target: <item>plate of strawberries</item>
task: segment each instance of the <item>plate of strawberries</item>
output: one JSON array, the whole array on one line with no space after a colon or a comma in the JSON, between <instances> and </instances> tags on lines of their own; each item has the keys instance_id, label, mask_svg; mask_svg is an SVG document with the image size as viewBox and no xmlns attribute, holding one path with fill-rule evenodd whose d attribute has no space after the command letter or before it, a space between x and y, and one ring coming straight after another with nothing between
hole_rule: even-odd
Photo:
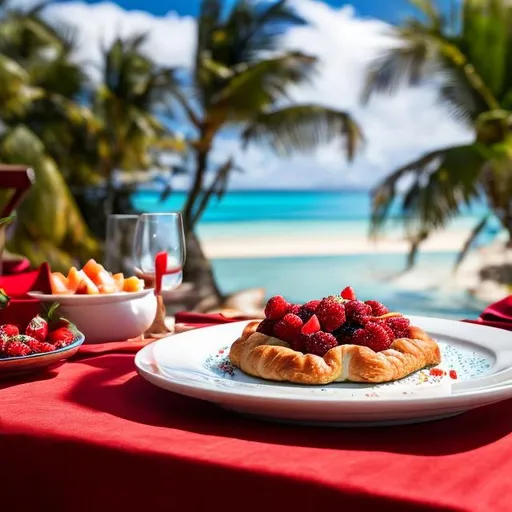
<instances>
[{"instance_id":1,"label":"plate of strawberries","mask_svg":"<svg viewBox=\"0 0 512 512\"><path fill-rule=\"evenodd\" d=\"M84 335L71 322L57 315L58 303L54 303L50 308L34 316L25 327L12 323L5 323L0 325L0 378L38 371L51 367L67 359L75 354L84 340ZM1 294L0 307L7 307L10 299L5 294Z\"/></svg>"}]
</instances>

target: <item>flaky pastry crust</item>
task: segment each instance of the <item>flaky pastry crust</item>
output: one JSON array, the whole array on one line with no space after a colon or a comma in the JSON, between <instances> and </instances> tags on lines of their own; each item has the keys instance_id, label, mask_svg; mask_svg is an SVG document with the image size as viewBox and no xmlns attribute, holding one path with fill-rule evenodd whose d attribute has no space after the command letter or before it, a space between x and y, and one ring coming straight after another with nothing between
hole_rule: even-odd
<instances>
[{"instance_id":1,"label":"flaky pastry crust","mask_svg":"<svg viewBox=\"0 0 512 512\"><path fill-rule=\"evenodd\" d=\"M368 347L353 345L342 345L332 348L322 357L312 354L305 354L291 349L288 342L255 331L260 323L255 321L248 324L239 338L232 344L229 356L233 365L252 376L275 381L285 381L301 384L323 384L346 381L369 383L381 383L400 379L414 372L431 365L438 365L441 361L439 345L421 329L417 327L410 326L410 338L395 339L389 349L377 353Z\"/></svg>"}]
</instances>

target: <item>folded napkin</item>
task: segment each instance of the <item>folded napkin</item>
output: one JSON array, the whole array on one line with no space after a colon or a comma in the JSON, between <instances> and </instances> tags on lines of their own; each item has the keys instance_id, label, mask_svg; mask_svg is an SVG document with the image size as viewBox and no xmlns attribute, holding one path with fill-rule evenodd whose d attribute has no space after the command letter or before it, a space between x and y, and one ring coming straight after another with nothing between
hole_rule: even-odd
<instances>
[{"instance_id":1,"label":"folded napkin","mask_svg":"<svg viewBox=\"0 0 512 512\"><path fill-rule=\"evenodd\" d=\"M480 324L503 329L508 330L512 330L512 295L510 295L501 300L494 303L487 307L476 320L466 319L465 322Z\"/></svg>"},{"instance_id":2,"label":"folded napkin","mask_svg":"<svg viewBox=\"0 0 512 512\"><path fill-rule=\"evenodd\" d=\"M191 312L178 312L175 316L175 332L181 332L192 329L233 322L257 319L253 316L248 316L242 313L236 312L233 310L225 310L217 313L207 314Z\"/></svg>"}]
</instances>

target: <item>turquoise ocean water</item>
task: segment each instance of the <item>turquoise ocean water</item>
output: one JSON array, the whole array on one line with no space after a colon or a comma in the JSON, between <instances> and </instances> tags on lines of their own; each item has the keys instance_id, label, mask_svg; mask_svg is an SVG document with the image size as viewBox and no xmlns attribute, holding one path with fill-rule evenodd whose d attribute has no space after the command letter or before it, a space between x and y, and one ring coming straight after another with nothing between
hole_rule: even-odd
<instances>
[{"instance_id":1,"label":"turquoise ocean water","mask_svg":"<svg viewBox=\"0 0 512 512\"><path fill-rule=\"evenodd\" d=\"M217 259L212 262L222 290L229 293L246 288L261 287L266 289L267 295L282 294L293 301L300 302L334 293L347 284L352 284L361 297L381 300L394 309L400 309L406 313L454 318L474 317L483 306L462 293L441 289L437 286L418 286L414 279L408 284L395 285L391 278L403 269L406 255L377 253L334 256L309 256L229 259ZM239 236L290 233L306 235L312 233L338 237L367 234L369 229L370 204L368 191L309 192L246 191L229 193L220 201L213 201L205 213L198 230L204 240L221 236L235 239ZM177 192L162 202L157 191L138 191L135 197L135 205L140 211L153 212L175 211L180 209L184 200L184 194ZM456 257L455 252L421 253L414 275L448 275ZM471 229L484 211L484 205L475 204L451 224L452 229ZM487 231L479 242L486 243L497 235L497 228ZM399 225L391 223L389 231L397 230Z\"/></svg>"}]
</instances>

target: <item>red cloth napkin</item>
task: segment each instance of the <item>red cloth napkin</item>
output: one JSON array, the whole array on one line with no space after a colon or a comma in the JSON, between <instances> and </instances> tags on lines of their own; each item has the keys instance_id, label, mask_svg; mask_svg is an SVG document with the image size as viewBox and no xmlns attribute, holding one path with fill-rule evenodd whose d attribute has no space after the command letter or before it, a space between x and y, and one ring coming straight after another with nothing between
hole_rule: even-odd
<instances>
[{"instance_id":1,"label":"red cloth napkin","mask_svg":"<svg viewBox=\"0 0 512 512\"><path fill-rule=\"evenodd\" d=\"M50 268L48 264L44 263L36 270L20 274L9 276L0 276L0 286L11 299L8 307L0 310L0 324L12 323L24 328L33 317L40 312L41 305L39 301L28 296L28 291L40 291L44 293L51 293L50 274Z\"/></svg>"},{"instance_id":2,"label":"red cloth napkin","mask_svg":"<svg viewBox=\"0 0 512 512\"><path fill-rule=\"evenodd\" d=\"M512 330L512 296L509 296L487 307L481 315L475 320L465 320L466 322L475 323L508 330Z\"/></svg>"}]
</instances>

